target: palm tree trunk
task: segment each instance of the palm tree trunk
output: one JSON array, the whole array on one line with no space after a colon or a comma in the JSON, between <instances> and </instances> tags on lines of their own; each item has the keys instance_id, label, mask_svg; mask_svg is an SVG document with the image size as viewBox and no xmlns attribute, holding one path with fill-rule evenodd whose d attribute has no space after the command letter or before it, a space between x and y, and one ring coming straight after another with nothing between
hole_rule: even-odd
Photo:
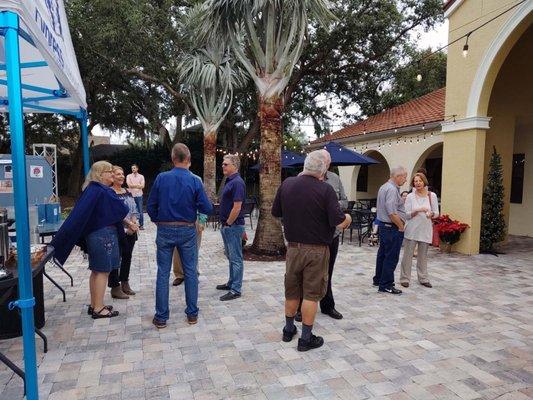
<instances>
[{"instance_id":1,"label":"palm tree trunk","mask_svg":"<svg viewBox=\"0 0 533 400\"><path fill-rule=\"evenodd\" d=\"M216 130L215 131L205 132L204 137L204 187L209 198L213 203L216 198L216 148L217 134Z\"/></svg>"},{"instance_id":2,"label":"palm tree trunk","mask_svg":"<svg viewBox=\"0 0 533 400\"><path fill-rule=\"evenodd\" d=\"M260 165L260 210L259 219L251 251L257 254L277 255L285 253L286 249L280 221L272 216L271 209L277 190L281 183L281 151L282 141L281 118L283 107L283 101L281 95L267 99L260 98L259 115L261 122L261 136L259 161Z\"/></svg>"}]
</instances>

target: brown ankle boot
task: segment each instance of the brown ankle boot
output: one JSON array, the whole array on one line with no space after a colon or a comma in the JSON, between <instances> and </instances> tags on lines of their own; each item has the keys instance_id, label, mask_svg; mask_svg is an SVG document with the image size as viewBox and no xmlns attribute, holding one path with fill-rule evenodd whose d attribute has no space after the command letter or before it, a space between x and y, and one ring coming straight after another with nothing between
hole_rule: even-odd
<instances>
[{"instance_id":1,"label":"brown ankle boot","mask_svg":"<svg viewBox=\"0 0 533 400\"><path fill-rule=\"evenodd\" d=\"M122 290L125 294L129 295L133 295L132 296L136 294L131 288L128 281L126 281L121 283Z\"/></svg>"},{"instance_id":2,"label":"brown ankle boot","mask_svg":"<svg viewBox=\"0 0 533 400\"><path fill-rule=\"evenodd\" d=\"M120 286L115 287L111 288L111 294L112 298L119 299L129 299L129 296L125 293L122 290Z\"/></svg>"}]
</instances>

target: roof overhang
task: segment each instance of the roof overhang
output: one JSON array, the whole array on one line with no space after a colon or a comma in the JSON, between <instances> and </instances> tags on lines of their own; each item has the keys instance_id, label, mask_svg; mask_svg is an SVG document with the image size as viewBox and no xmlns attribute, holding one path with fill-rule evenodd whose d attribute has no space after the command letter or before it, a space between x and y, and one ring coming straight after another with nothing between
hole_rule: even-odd
<instances>
[{"instance_id":1,"label":"roof overhang","mask_svg":"<svg viewBox=\"0 0 533 400\"><path fill-rule=\"evenodd\" d=\"M443 121L437 121L415 125L399 128L357 135L335 139L331 139L324 141L311 143L311 144L305 148L313 149L322 148L327 141L333 141L342 144L356 143L367 142L387 138L394 138L416 133L420 134L433 131L440 131Z\"/></svg>"},{"instance_id":2,"label":"roof overhang","mask_svg":"<svg viewBox=\"0 0 533 400\"><path fill-rule=\"evenodd\" d=\"M444 16L445 18L449 18L451 14L453 14L463 2L465 0L451 0L445 5L444 10Z\"/></svg>"},{"instance_id":3,"label":"roof overhang","mask_svg":"<svg viewBox=\"0 0 533 400\"><path fill-rule=\"evenodd\" d=\"M0 11L11 11L19 15L19 39L21 70L23 106L25 113L50 113L57 112L67 114L74 114L87 107L85 90L81 78L72 43L66 15L63 0L3 0L0 6ZM0 36L0 112L6 112L8 108L7 101L7 83L5 63L5 36Z\"/></svg>"}]
</instances>

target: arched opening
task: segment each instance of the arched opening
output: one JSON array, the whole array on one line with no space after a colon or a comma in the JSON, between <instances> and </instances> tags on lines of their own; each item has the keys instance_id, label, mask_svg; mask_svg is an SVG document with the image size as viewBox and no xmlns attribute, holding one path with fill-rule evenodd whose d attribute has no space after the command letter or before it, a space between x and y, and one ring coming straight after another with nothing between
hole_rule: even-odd
<instances>
[{"instance_id":1,"label":"arched opening","mask_svg":"<svg viewBox=\"0 0 533 400\"><path fill-rule=\"evenodd\" d=\"M372 150L363 154L375 159L380 164L363 165L355 169L354 172L356 184L356 199L359 200L376 199L378 191L381 185L389 179L390 171L390 167L387 161L383 155L377 151Z\"/></svg>"},{"instance_id":2,"label":"arched opening","mask_svg":"<svg viewBox=\"0 0 533 400\"><path fill-rule=\"evenodd\" d=\"M429 182L430 190L436 193L437 197L441 197L442 179L442 166L443 146L443 142L432 145L424 152L417 161L410 177L411 177L421 168L425 169L427 173L426 176Z\"/></svg>"},{"instance_id":3,"label":"arched opening","mask_svg":"<svg viewBox=\"0 0 533 400\"><path fill-rule=\"evenodd\" d=\"M485 181L489 170L490 158L494 148L501 155L503 168L503 178L505 190L505 201L504 212L508 225L508 231L510 235L533 236L533 79L533 60L531 56L533 52L533 25L530 25L523 33L509 53L502 65L495 79L488 105L488 114L491 118L490 128L487 132L485 150Z\"/></svg>"},{"instance_id":4,"label":"arched opening","mask_svg":"<svg viewBox=\"0 0 533 400\"><path fill-rule=\"evenodd\" d=\"M485 53L483 58L480 63L471 87L467 106L466 117L473 117L491 115L487 112L489 105L489 100L492 96L493 88L501 67L505 63L509 56L511 50L531 25L533 21L533 3L527 1L516 9L516 10L495 37L493 41Z\"/></svg>"}]
</instances>

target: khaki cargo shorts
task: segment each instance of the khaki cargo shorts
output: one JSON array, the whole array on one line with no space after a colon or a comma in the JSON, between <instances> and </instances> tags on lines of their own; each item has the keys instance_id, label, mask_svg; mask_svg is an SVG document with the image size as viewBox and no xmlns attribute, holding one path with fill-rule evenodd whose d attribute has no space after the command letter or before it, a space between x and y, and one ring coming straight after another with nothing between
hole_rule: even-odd
<instances>
[{"instance_id":1,"label":"khaki cargo shorts","mask_svg":"<svg viewBox=\"0 0 533 400\"><path fill-rule=\"evenodd\" d=\"M329 252L329 247L325 246L320 246L306 245L302 244L297 247L288 246L286 257L285 292L285 297L290 300L299 299L303 299L311 301L319 301L325 296L327 289L328 282Z\"/></svg>"}]
</instances>

